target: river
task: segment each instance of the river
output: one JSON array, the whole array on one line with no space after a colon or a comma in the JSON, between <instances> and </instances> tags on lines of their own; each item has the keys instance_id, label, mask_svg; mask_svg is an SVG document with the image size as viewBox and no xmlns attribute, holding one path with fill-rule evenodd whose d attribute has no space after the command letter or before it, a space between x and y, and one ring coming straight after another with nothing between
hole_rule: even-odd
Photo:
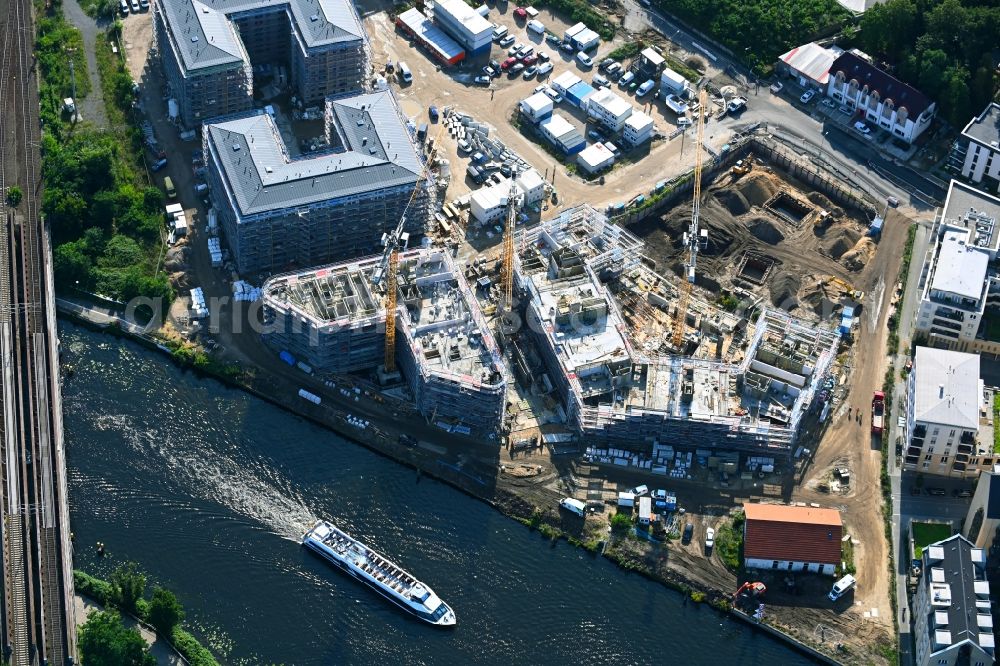
<instances>
[{"instance_id":1,"label":"river","mask_svg":"<svg viewBox=\"0 0 1000 666\"><path fill-rule=\"evenodd\" d=\"M263 402L176 368L163 357L130 343L61 322L60 337L65 359L76 371L63 386L72 521L77 543L76 567L103 574L125 559L138 562L152 582L172 588L186 607L191 628L231 664L583 664L789 664L810 663L782 643L666 589L565 543L553 544L482 503ZM332 520L428 582L457 611L458 627L444 631L425 626L301 548L296 539L317 516ZM92 545L105 542L109 556L98 560Z\"/></svg>"}]
</instances>

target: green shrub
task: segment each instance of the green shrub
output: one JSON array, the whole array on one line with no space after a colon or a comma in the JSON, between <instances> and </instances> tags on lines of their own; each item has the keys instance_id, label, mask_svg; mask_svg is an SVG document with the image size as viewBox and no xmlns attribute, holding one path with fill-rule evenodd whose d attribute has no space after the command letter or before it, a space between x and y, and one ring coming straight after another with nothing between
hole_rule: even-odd
<instances>
[{"instance_id":1,"label":"green shrub","mask_svg":"<svg viewBox=\"0 0 1000 666\"><path fill-rule=\"evenodd\" d=\"M20 187L15 185L10 187L7 189L6 200L7 204L11 207L17 207L23 199L23 192Z\"/></svg>"},{"instance_id":2,"label":"green shrub","mask_svg":"<svg viewBox=\"0 0 1000 666\"><path fill-rule=\"evenodd\" d=\"M114 611L99 611L92 613L79 632L79 648L83 663L88 666L156 666L156 660L149 652L149 648L139 632L134 629L128 629L123 625L120 615Z\"/></svg>"},{"instance_id":3,"label":"green shrub","mask_svg":"<svg viewBox=\"0 0 1000 666\"><path fill-rule=\"evenodd\" d=\"M174 646L192 666L219 666L217 661L208 649L201 645L195 637L186 631L179 627L175 627L170 638Z\"/></svg>"},{"instance_id":4,"label":"green shrub","mask_svg":"<svg viewBox=\"0 0 1000 666\"><path fill-rule=\"evenodd\" d=\"M111 599L115 606L128 613L140 615L137 603L142 597L145 591L146 577L139 569L138 565L133 562L126 562L115 569L110 575Z\"/></svg>"},{"instance_id":5,"label":"green shrub","mask_svg":"<svg viewBox=\"0 0 1000 666\"><path fill-rule=\"evenodd\" d=\"M109 604L112 598L112 587L109 583L78 570L73 570L74 586L77 592L83 595L91 598L101 605L105 605Z\"/></svg>"},{"instance_id":6,"label":"green shrub","mask_svg":"<svg viewBox=\"0 0 1000 666\"><path fill-rule=\"evenodd\" d=\"M623 512L617 512L611 519L611 527L613 531L622 532L632 527L632 519L631 515Z\"/></svg>"}]
</instances>

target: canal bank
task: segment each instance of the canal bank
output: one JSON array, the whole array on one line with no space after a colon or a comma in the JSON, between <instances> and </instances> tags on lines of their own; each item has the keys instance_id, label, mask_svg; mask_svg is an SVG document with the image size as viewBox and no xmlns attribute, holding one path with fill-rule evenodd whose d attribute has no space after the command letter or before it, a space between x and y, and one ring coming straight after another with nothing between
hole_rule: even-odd
<instances>
[{"instance_id":1,"label":"canal bank","mask_svg":"<svg viewBox=\"0 0 1000 666\"><path fill-rule=\"evenodd\" d=\"M624 572L612 573L607 570L611 563L602 564L603 559L589 556L583 551L559 546L553 541L550 546L542 549L542 554L532 553L535 558L530 566L533 574L536 566L547 575L541 576L537 582L538 589L546 592L557 600L577 592L576 588L583 582L577 579L565 580L567 572L555 572L550 569L556 563L548 561L550 557L555 557L560 563L565 556L576 563L569 569L588 576L597 571L602 578L609 578L615 581L615 586L629 588L632 592L621 591L621 596L604 604L584 598L582 607L573 606L568 619L575 613L605 613L617 607L618 611L610 614L607 621L612 622L621 615L621 608L645 608L647 602L657 598L656 607L662 604L673 605L677 616L669 619L666 626L685 624L695 617L700 617L699 622L706 623L706 630L699 638L714 647L717 639L714 627L721 626L732 629L732 622L710 610L664 590L658 591ZM270 390L264 390L259 386L248 386L249 390L273 404L289 410L335 431L340 430L350 439L361 442L374 451L411 467L423 470L422 474L437 478L475 498L484 500L502 512L515 518L528 519L536 506L511 493L496 487L496 482L485 478L480 473L461 467L455 468L441 465L434 452L426 449L413 449L396 444L375 432L376 428L363 431L352 432L346 421L334 419L327 421L313 410L313 405L304 401L296 402L297 396L292 387L285 391L272 377L268 383ZM396 554L401 545L407 544L409 531L421 532L429 528L425 526L426 522L434 523L439 517L435 513L441 513L440 507L414 507L411 495L413 488L437 487L433 482L421 481L419 474L415 480L412 473L379 461L379 473L370 481L352 479L350 485L356 493L368 500L373 492L380 498L393 503L396 511L400 511L410 516L410 521L390 520L391 531L399 537L384 542L385 535L377 530L371 533L376 547L380 546L390 553ZM542 542L538 537L508 522L498 523L491 517L483 517L481 511L473 508L476 503L469 504L467 500L458 500L453 497L447 500L447 504L460 504L463 508L461 514L453 516L442 547L448 552L465 544L470 544L483 550L477 560L492 560L495 556L493 548L497 545L494 532L507 535L506 542L520 542L520 549L537 550ZM256 519L261 520L275 532L275 524L280 524L280 536L286 539L295 539L300 534L299 529L317 516L332 519L350 528L353 520L361 520L355 515L344 517L342 510L332 509L326 512L305 510L302 503L288 500L284 493L275 494L273 487L266 483L257 495L264 499L273 499L279 508L261 506L261 501L245 498L242 493L222 492L227 504L233 504L245 514L250 514ZM157 387L167 391L173 391L170 384L177 382L183 385L193 384L199 386L199 391L224 392L227 396L225 401L243 404L252 399L218 388L208 387L212 382L199 382L172 369L168 374L173 375L173 380L159 381ZM760 651L760 642L764 637L754 637L754 631L741 634L742 647L751 644L758 646L754 658L743 653L737 660L741 663L766 663L758 657L779 648L768 641L769 649ZM357 449L337 445L333 450L322 449L321 457L314 451L315 464L325 468L330 464L329 459L341 460L346 452L358 456ZM477 582L478 568L461 573L447 570L440 575L456 584L470 586L473 590L481 584ZM381 480L387 476L398 477L401 473L406 480L405 485L410 487L388 495L380 490ZM71 352L69 362L75 369L74 377L69 380L69 389L82 380L80 376L90 379L85 364ZM295 479L302 477L308 479L314 472L308 468L295 470L294 474L280 475L279 487L289 489L295 486ZM463 529L471 519L469 512L479 515L478 523L489 523L492 527L489 531L475 530L475 534L455 534L455 529ZM437 578L425 574L424 565L413 564L411 557L399 559L418 575L426 579L437 589L443 587ZM329 573L321 568L310 567L310 572L306 577L312 580L322 580L339 588L342 581L335 579L327 581ZM639 617L619 630L633 642L632 631L641 631L648 618ZM111 354L117 346L106 344L111 338L93 336L93 340L100 348L100 354ZM151 455L155 459L157 455L169 455L169 445L148 441L145 445L154 447ZM497 628L502 632L511 624L509 612L502 610L493 618L502 617ZM253 418L248 414L243 414L235 418L224 419L235 424L243 424L243 436L250 436L246 429L246 421ZM694 587L682 578L676 578L665 582L688 592ZM566 631L563 618L548 620L552 631ZM219 423L213 423L209 433L200 438L201 446L212 446L203 440L224 427ZM793 663L799 659L792 653L782 649L781 663ZM218 451L207 451L211 456L224 460L234 449L229 445L220 457ZM290 529L285 519L277 517L278 513L286 517L299 517L295 529ZM696 648L690 655L695 663L719 663L714 657L700 662ZM217 484L222 474L216 469L210 469L209 476L215 480L210 486ZM160 416L164 413L173 414L176 410L170 408L170 403L177 401L168 400L166 405L161 407ZM724 593L709 590L709 599L724 600ZM136 368L136 376L127 382L139 381L147 371ZM122 345L124 354L133 358L135 351L128 345ZM525 566L520 552L514 559L518 570ZM152 364L151 372L158 375L162 374L164 369ZM411 555L418 560L426 558L427 554L419 551ZM552 606L553 599L538 600L543 607ZM463 613L459 611L460 627L467 627L469 620L463 621ZM210 462L200 459L195 466L203 469ZM179 469L185 467L176 461L167 469ZM505 571L501 576L503 585L510 585ZM358 536L364 538L365 530L352 529ZM185 605L193 609L197 604L185 599ZM407 528L401 532L398 522L406 522ZM158 568L149 562L148 567L153 574ZM93 335L74 329L74 335ZM170 584L181 594L181 590L176 581ZM249 555L250 562L256 564L257 556ZM144 358L140 364L143 369L149 365ZM447 598L447 587L438 590ZM358 502L357 498L351 497L347 503ZM218 403L219 397L215 396L212 403ZM639 658L633 663L643 663L643 659ZM304 663L296 658L291 663ZM291 496L300 496L297 489ZM144 561L140 556L130 558ZM289 399L281 399L286 392ZM583 572L572 567L583 567ZM514 587L521 588L523 581ZM545 629L533 626L532 630ZM590 608L594 603L600 608ZM181 502L181 507L186 506L187 502ZM473 608L479 602L471 602ZM740 632L748 632L743 626ZM553 494L552 507L556 500ZM427 564L432 570L435 565ZM488 489L492 496L485 494ZM562 656L569 656L567 651ZM253 411L264 411L260 408ZM273 417L285 419L289 417ZM155 528L155 522L150 528Z\"/></svg>"}]
</instances>

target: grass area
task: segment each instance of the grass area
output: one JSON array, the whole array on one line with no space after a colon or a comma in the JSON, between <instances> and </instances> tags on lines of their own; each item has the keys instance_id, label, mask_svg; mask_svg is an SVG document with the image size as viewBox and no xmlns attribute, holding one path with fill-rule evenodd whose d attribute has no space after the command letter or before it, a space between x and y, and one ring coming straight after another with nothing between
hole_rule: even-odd
<instances>
[{"instance_id":1,"label":"grass area","mask_svg":"<svg viewBox=\"0 0 1000 666\"><path fill-rule=\"evenodd\" d=\"M56 4L57 10L41 16L37 23L35 52L39 68L40 115L44 126L63 122L62 114L63 99L74 96L79 99L86 97L92 89L87 70L85 49L80 31L67 22Z\"/></svg>"},{"instance_id":2,"label":"grass area","mask_svg":"<svg viewBox=\"0 0 1000 666\"><path fill-rule=\"evenodd\" d=\"M856 572L854 545L850 539L842 542L842 551L841 560L843 564L842 568L837 572L836 576L839 577L845 574L855 574Z\"/></svg>"},{"instance_id":3,"label":"grass area","mask_svg":"<svg viewBox=\"0 0 1000 666\"><path fill-rule=\"evenodd\" d=\"M160 268L164 234L163 192L150 184L143 160L141 135L132 122L132 80L120 59L111 55L109 42L119 37L120 23L113 24L105 38L98 40L96 57L102 81L103 96L111 129L97 130L85 122L75 126L60 116L60 107L68 75L65 38L77 46L71 56L82 63L75 67L78 82L87 75L79 32L65 23L58 0L48 8L38 8L47 14L40 20L36 54L41 65L40 92L44 130L42 141L44 197L41 206L51 226L54 245L53 258L57 288L79 288L123 302L140 296L157 300L164 309L174 297L168 277Z\"/></svg>"},{"instance_id":4,"label":"grass area","mask_svg":"<svg viewBox=\"0 0 1000 666\"><path fill-rule=\"evenodd\" d=\"M743 536L743 527L745 520L745 514L741 511L734 515L733 519L719 526L716 533L715 542L715 549L720 558L728 569L734 572L738 571L742 562Z\"/></svg>"},{"instance_id":5,"label":"grass area","mask_svg":"<svg viewBox=\"0 0 1000 666\"><path fill-rule=\"evenodd\" d=\"M642 40L636 40L638 41L628 42L618 47L607 54L607 57L617 61L620 61L635 58L646 46Z\"/></svg>"},{"instance_id":6,"label":"grass area","mask_svg":"<svg viewBox=\"0 0 1000 666\"><path fill-rule=\"evenodd\" d=\"M950 524L943 523L913 522L911 525L911 530L913 545L913 555L914 559L921 559L924 548L929 545L952 536L953 530Z\"/></svg>"}]
</instances>

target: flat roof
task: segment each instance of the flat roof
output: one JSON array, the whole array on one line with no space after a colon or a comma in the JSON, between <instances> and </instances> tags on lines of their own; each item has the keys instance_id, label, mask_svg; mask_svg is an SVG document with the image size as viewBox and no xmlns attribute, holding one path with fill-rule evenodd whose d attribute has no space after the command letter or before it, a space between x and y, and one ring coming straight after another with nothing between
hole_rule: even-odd
<instances>
[{"instance_id":1,"label":"flat roof","mask_svg":"<svg viewBox=\"0 0 1000 666\"><path fill-rule=\"evenodd\" d=\"M549 134L558 139L566 137L572 133L575 133L579 135L579 131L559 113L554 113L539 125L546 130Z\"/></svg>"},{"instance_id":2,"label":"flat roof","mask_svg":"<svg viewBox=\"0 0 1000 666\"><path fill-rule=\"evenodd\" d=\"M437 26L419 10L414 7L404 12L397 17L397 21L401 22L423 41L427 46L433 50L442 58L449 61L463 54L464 50L458 43Z\"/></svg>"},{"instance_id":3,"label":"flat roof","mask_svg":"<svg viewBox=\"0 0 1000 666\"><path fill-rule=\"evenodd\" d=\"M587 147L577 155L577 159L592 167L596 167L604 164L609 159L614 160L614 154L602 143L594 143Z\"/></svg>"},{"instance_id":4,"label":"flat roof","mask_svg":"<svg viewBox=\"0 0 1000 666\"><path fill-rule=\"evenodd\" d=\"M963 131L964 135L1000 152L1000 103L995 102L988 105L979 116L972 119Z\"/></svg>"},{"instance_id":5,"label":"flat roof","mask_svg":"<svg viewBox=\"0 0 1000 666\"><path fill-rule=\"evenodd\" d=\"M950 184L942 215L944 221L950 224L958 224L970 230L969 243L996 251L1000 246L1000 198L989 194L972 186L953 180Z\"/></svg>"},{"instance_id":6,"label":"flat roof","mask_svg":"<svg viewBox=\"0 0 1000 666\"><path fill-rule=\"evenodd\" d=\"M580 77L570 70L566 70L554 78L551 83L558 90L566 91L574 85L582 80Z\"/></svg>"},{"instance_id":7,"label":"flat roof","mask_svg":"<svg viewBox=\"0 0 1000 666\"><path fill-rule=\"evenodd\" d=\"M648 47L642 51L640 55L652 64L658 66L666 62L663 56L656 51L652 47Z\"/></svg>"},{"instance_id":8,"label":"flat roof","mask_svg":"<svg viewBox=\"0 0 1000 666\"><path fill-rule=\"evenodd\" d=\"M653 119L645 113L641 111L634 111L625 122L625 125L633 127L638 131L644 130L648 127L653 125Z\"/></svg>"},{"instance_id":9,"label":"flat roof","mask_svg":"<svg viewBox=\"0 0 1000 666\"><path fill-rule=\"evenodd\" d=\"M915 355L913 388L914 417L916 421L977 430L979 425L979 410L981 398L980 381L980 359L978 355L941 349L917 346Z\"/></svg>"},{"instance_id":10,"label":"flat roof","mask_svg":"<svg viewBox=\"0 0 1000 666\"><path fill-rule=\"evenodd\" d=\"M434 0L434 12L443 11L458 22L472 34L477 35L487 32L492 33L494 26L490 22L462 0Z\"/></svg>"},{"instance_id":11,"label":"flat roof","mask_svg":"<svg viewBox=\"0 0 1000 666\"><path fill-rule=\"evenodd\" d=\"M676 88L682 88L689 85L688 81L685 77L668 67L665 68L661 74L661 86L663 82L670 82Z\"/></svg>"},{"instance_id":12,"label":"flat roof","mask_svg":"<svg viewBox=\"0 0 1000 666\"><path fill-rule=\"evenodd\" d=\"M348 0L287 0L275 2L262 0L158 0L166 23L168 33L184 71L241 63L247 60L247 54L232 22L234 15L256 12L286 12L293 29L307 48L317 47L367 39L353 3Z\"/></svg>"},{"instance_id":13,"label":"flat roof","mask_svg":"<svg viewBox=\"0 0 1000 666\"><path fill-rule=\"evenodd\" d=\"M499 206L506 206L510 191L510 182L508 178L502 177L502 181L476 190L471 194L470 201L486 210L489 210Z\"/></svg>"},{"instance_id":14,"label":"flat roof","mask_svg":"<svg viewBox=\"0 0 1000 666\"><path fill-rule=\"evenodd\" d=\"M796 71L823 85L828 83L831 67L839 54L830 48L823 47L815 43L810 43L797 47L780 56L780 60Z\"/></svg>"},{"instance_id":15,"label":"flat roof","mask_svg":"<svg viewBox=\"0 0 1000 666\"><path fill-rule=\"evenodd\" d=\"M942 234L931 289L947 292L978 301L983 292L990 257L988 253L968 244L968 232L949 229Z\"/></svg>"},{"instance_id":16,"label":"flat roof","mask_svg":"<svg viewBox=\"0 0 1000 666\"><path fill-rule=\"evenodd\" d=\"M423 167L391 92L382 91L327 101L327 113L331 115L341 150L320 155L291 159L271 116L260 111L228 121L206 124L205 131L241 214L249 215L395 187L419 184Z\"/></svg>"},{"instance_id":17,"label":"flat roof","mask_svg":"<svg viewBox=\"0 0 1000 666\"><path fill-rule=\"evenodd\" d=\"M631 112L633 108L631 104L609 89L604 88L591 95L588 101L588 105L596 105L604 109L613 116L617 118Z\"/></svg>"},{"instance_id":18,"label":"flat roof","mask_svg":"<svg viewBox=\"0 0 1000 666\"><path fill-rule=\"evenodd\" d=\"M534 113L548 109L552 109L554 105L552 99L543 92L537 92L521 101L521 105L529 109Z\"/></svg>"}]
</instances>

